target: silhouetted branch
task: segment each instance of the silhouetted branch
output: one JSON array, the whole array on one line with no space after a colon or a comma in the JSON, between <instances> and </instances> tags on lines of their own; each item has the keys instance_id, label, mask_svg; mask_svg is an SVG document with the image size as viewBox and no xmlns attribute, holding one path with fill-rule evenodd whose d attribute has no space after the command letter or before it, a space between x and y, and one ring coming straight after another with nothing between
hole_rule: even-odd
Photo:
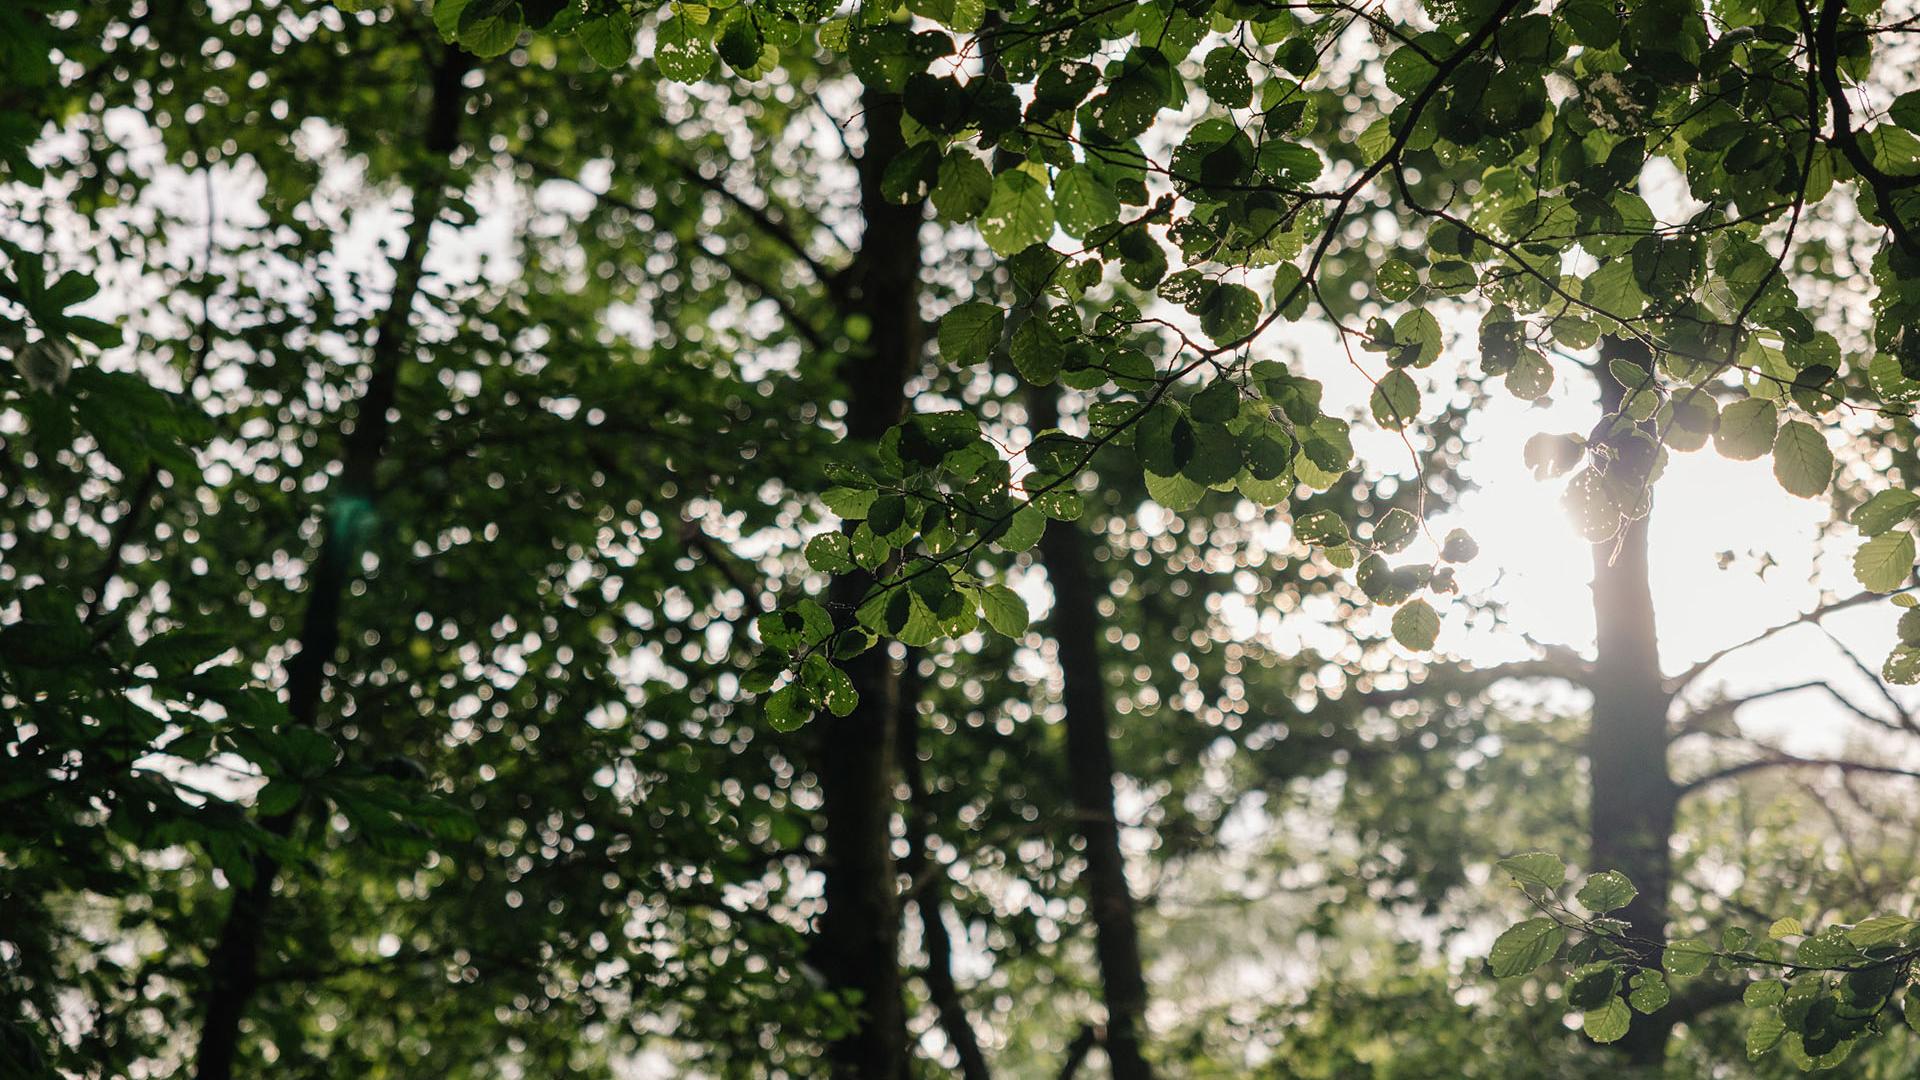
<instances>
[{"instance_id":1,"label":"silhouetted branch","mask_svg":"<svg viewBox=\"0 0 1920 1080\"><path fill-rule=\"evenodd\" d=\"M1864 591L1846 598L1821 605L1793 619L1772 626L1744 640L1716 651L1668 681L1668 690L1676 692L1681 690L1725 657L1759 643L1782 632L1799 626L1819 623L1828 616L1884 597L1891 594ZM1909 591L1911 586L1898 592Z\"/></svg>"},{"instance_id":2,"label":"silhouetted branch","mask_svg":"<svg viewBox=\"0 0 1920 1080\"><path fill-rule=\"evenodd\" d=\"M1358 695L1357 701L1367 707L1382 707L1403 701L1435 698L1451 692L1469 696L1480 694L1503 681L1545 679L1565 681L1583 687L1587 686L1592 676L1591 664L1572 650L1561 646L1548 647L1548 655L1479 669L1458 669L1442 672L1438 669L1424 680L1399 689L1366 691Z\"/></svg>"},{"instance_id":3,"label":"silhouetted branch","mask_svg":"<svg viewBox=\"0 0 1920 1080\"><path fill-rule=\"evenodd\" d=\"M1092 1049L1102 1041L1102 1030L1091 1023L1083 1025L1069 1045L1057 1080L1073 1080Z\"/></svg>"},{"instance_id":4,"label":"silhouetted branch","mask_svg":"<svg viewBox=\"0 0 1920 1080\"><path fill-rule=\"evenodd\" d=\"M1683 797L1711 784L1761 770L1774 768L1829 767L1848 773L1872 774L1920 779L1920 772L1896 766L1829 758L1809 758L1780 752L1769 756L1724 767L1679 785L1677 795Z\"/></svg>"},{"instance_id":5,"label":"silhouetted branch","mask_svg":"<svg viewBox=\"0 0 1920 1080\"><path fill-rule=\"evenodd\" d=\"M1825 680L1809 680L1802 682L1766 689L1738 697L1713 702L1687 713L1673 726L1671 738L1676 740L1687 735L1709 731L1713 721L1729 717L1745 706L1764 700L1808 690L1822 691L1845 709L1868 723L1891 730L1901 730L1899 726L1860 707Z\"/></svg>"}]
</instances>

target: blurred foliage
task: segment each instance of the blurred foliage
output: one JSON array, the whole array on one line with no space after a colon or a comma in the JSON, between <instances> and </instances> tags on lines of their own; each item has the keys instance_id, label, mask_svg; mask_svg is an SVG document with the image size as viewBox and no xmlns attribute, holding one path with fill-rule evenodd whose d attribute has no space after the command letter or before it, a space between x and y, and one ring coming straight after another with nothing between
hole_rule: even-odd
<instances>
[{"instance_id":1,"label":"blurred foliage","mask_svg":"<svg viewBox=\"0 0 1920 1080\"><path fill-rule=\"evenodd\" d=\"M1617 1076L1601 1046L1662 994L1701 993L1668 1067L1672 1076L1850 1055L1849 1075L1911 1075L1912 1037L1893 1031L1915 934L1906 818L1850 788L1851 812L1826 795L1757 783L1688 809L1672 964L1639 961L1604 917L1631 883L1601 874L1573 889L1557 856L1508 862L1524 893L1500 893L1494 863L1510 853L1581 843L1579 707L1531 708L1488 695L1508 676L1560 677L1559 654L1492 669L1446 660L1450 618L1499 621L1487 598L1457 596L1466 534L1431 536L1427 520L1457 500L1472 422L1494 393L1545 397L1572 368L1619 383L1621 408L1584 434L1545 433L1527 447L1593 540L1646 513L1670 449L1770 457L1794 495L1826 495L1866 537L1859 582L1882 593L1911 579L1917 497L1905 423L1920 394L1920 115L1907 84L1913 17L1868 3L23 3L0 9L0 1073L79 1076L169 1075L190 1068L241 896L273 896L247 958L242 1070L295 1076L612 1076L646 1067L731 1076L825 1073L820 1047L859 1022L859 1003L821 979L819 745L796 729L857 704L841 663L871 648L908 672L922 779L894 857L918 844L945 910L918 910L901 963L919 975L910 1003L916 1070L953 1067L930 969L959 971L965 1014L1005 1076L1053 1075L1101 1015L1085 896L1083 844L1065 782L1058 631L1034 549L1048 521L1075 521L1091 539L1120 812L1140 884L1156 1002L1152 1056L1169 1076ZM855 356L871 334L848 276L863 239L859 187L863 94L899 102L904 151L884 165L885 193L932 208L919 237L929 349L905 359L911 415L875 446L844 439ZM1661 218L1642 194L1642 174L1670 166L1689 200ZM1596 359L1602 336L1640 341L1658 363L1610 371ZM1903 617L1892 683L1920 677L1920 621ZM1372 388L1363 412L1327 397L1334 375L1358 368ZM1354 434L1387 432L1408 457L1356 460ZM833 605L829 584L866 571L860 604ZM930 914L952 922L951 956L926 951ZM1066 404L1058 424L1036 423L1033 388Z\"/></svg>"}]
</instances>

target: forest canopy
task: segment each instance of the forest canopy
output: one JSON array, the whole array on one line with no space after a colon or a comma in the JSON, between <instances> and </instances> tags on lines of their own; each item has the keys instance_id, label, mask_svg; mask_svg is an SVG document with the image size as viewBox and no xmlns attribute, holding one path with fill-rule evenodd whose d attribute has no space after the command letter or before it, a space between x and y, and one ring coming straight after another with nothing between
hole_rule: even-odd
<instances>
[{"instance_id":1,"label":"forest canopy","mask_svg":"<svg viewBox=\"0 0 1920 1080\"><path fill-rule=\"evenodd\" d=\"M1920 780L1920 456L1920 7L1869 0L726 0L18 0L0 23L0 1077L65 1077L1168 1077L1911 1076L1920 1064L1914 784Z\"/></svg>"}]
</instances>

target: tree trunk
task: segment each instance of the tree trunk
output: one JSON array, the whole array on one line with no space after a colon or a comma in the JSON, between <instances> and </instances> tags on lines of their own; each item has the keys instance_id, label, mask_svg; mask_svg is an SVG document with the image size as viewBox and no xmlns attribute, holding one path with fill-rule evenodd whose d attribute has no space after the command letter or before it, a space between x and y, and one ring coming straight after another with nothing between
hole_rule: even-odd
<instances>
[{"instance_id":1,"label":"tree trunk","mask_svg":"<svg viewBox=\"0 0 1920 1080\"><path fill-rule=\"evenodd\" d=\"M912 802L907 831L908 850L900 869L912 884L910 892L922 927L923 947L928 959L923 978L943 1031L958 1056L962 1080L990 1080L991 1074L952 972L952 945L944 920L947 888L945 874L928 858L927 841L937 822L919 754L919 719L915 709L920 682L912 668L916 658L910 652L901 697L899 748L900 767Z\"/></svg>"},{"instance_id":2,"label":"tree trunk","mask_svg":"<svg viewBox=\"0 0 1920 1080\"><path fill-rule=\"evenodd\" d=\"M818 740L814 767L821 786L825 818L824 911L813 950L832 988L857 999L858 1024L828 1048L834 1076L842 1080L905 1080L908 1045L899 956L900 909L890 843L894 807L893 770L899 675L885 647L876 647L843 663L860 700L845 718L823 714L813 721ZM848 440L854 447L872 446L905 413L905 382L918 363L922 347L919 299L921 203L898 207L880 193L885 166L903 149L900 100L869 90L863 96L866 142L858 167L865 224L859 253L846 273L847 314L863 315L871 327L866 346L845 365ZM838 576L829 590L830 608L838 614L852 613L873 581L868 574Z\"/></svg>"},{"instance_id":3,"label":"tree trunk","mask_svg":"<svg viewBox=\"0 0 1920 1080\"><path fill-rule=\"evenodd\" d=\"M344 439L341 474L328 509L329 519L308 587L296 654L286 662L286 702L294 724L311 727L317 722L327 666L341 643L340 607L360 552L360 542L376 501L375 473L388 441L391 411L411 336L411 310L419 290L431 228L446 200L440 167L457 145L463 78L473 59L458 48L450 50L435 69L424 146L434 158L414 192L413 217L407 228L405 248L395 265L395 287L376 327L370 350L368 387L356 409L354 426ZM279 866L263 853L252 860L252 881L235 883L235 893L209 959L195 1067L197 1080L231 1080L238 1051L240 1023L259 983L258 963ZM297 821L298 807L265 820L262 826L275 835L289 836Z\"/></svg>"},{"instance_id":4,"label":"tree trunk","mask_svg":"<svg viewBox=\"0 0 1920 1080\"><path fill-rule=\"evenodd\" d=\"M1153 1074L1140 1049L1147 995L1133 903L1127 881L1114 808L1114 767L1109 728L1109 710L1098 647L1099 591L1088 538L1074 522L1052 521L1042 536L1039 548L1054 594L1054 608L1050 620L1063 676L1068 785L1077 827L1086 849L1088 899L1096 930L1096 953L1108 1017L1103 1044L1114 1080L1150 1080ZM1035 431L1057 425L1057 411L1051 397L1043 392L1029 397Z\"/></svg>"},{"instance_id":5,"label":"tree trunk","mask_svg":"<svg viewBox=\"0 0 1920 1080\"><path fill-rule=\"evenodd\" d=\"M1661 942L1666 933L1670 854L1676 794L1668 771L1666 717L1669 702L1659 662L1648 562L1648 516L1627 524L1619 538L1593 545L1593 587L1597 653L1592 686L1594 701L1589 738L1591 864L1593 871L1615 869L1630 877L1639 891L1634 901L1616 915L1630 924L1630 936L1645 942ZM1657 1067L1663 1060L1673 1020L1662 1014L1638 1017L1618 1046L1635 1066ZM1646 350L1634 343L1609 338L1602 348L1602 361L1626 361L1644 368L1650 362ZM1625 391L1604 370L1599 374L1603 404L1609 415L1618 409ZM1657 952L1645 958L1657 965Z\"/></svg>"}]
</instances>

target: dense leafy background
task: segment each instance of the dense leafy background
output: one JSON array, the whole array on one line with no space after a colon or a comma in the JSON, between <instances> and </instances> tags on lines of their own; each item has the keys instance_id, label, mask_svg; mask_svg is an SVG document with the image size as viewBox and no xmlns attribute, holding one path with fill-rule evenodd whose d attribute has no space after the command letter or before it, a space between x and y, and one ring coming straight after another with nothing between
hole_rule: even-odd
<instances>
[{"instance_id":1,"label":"dense leafy background","mask_svg":"<svg viewBox=\"0 0 1920 1080\"><path fill-rule=\"evenodd\" d=\"M1920 14L1877 4L1173 2L628 3L527 0L82 4L30 0L0 13L0 906L0 1070L9 1076L824 1075L1570 1076L1913 1072L1911 750L1920 722L1893 685L1920 681L1911 407L1920 400ZM1658 661L1648 586L1646 526L1673 452L1765 461L1790 496L1826 501L1858 582L1794 626L1897 592L1899 645L1884 659L1854 656L1870 705L1805 671L1743 697ZM1594 650L1534 647L1485 591L1460 595L1477 539L1437 523L1463 496L1476 423L1498 398L1591 400L1591 428L1537 433L1523 452L1595 546ZM1793 754L1740 726L1745 706L1788 691L1825 691L1863 737ZM1480 668L1436 650L1463 623L1504 636L1521 659Z\"/></svg>"}]
</instances>

